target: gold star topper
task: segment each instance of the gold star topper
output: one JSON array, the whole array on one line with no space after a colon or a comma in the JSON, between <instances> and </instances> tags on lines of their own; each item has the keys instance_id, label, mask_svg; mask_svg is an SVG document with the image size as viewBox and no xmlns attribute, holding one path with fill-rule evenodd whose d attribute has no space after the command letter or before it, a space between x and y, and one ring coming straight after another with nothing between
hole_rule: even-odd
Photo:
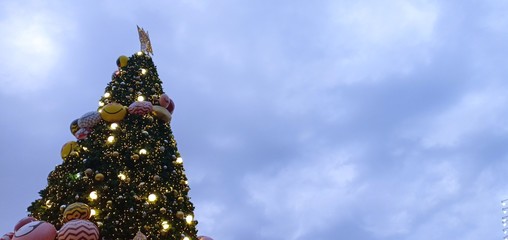
<instances>
[{"instance_id":1,"label":"gold star topper","mask_svg":"<svg viewBox=\"0 0 508 240\"><path fill-rule=\"evenodd\" d=\"M134 240L147 240L147 237L140 231L138 231L136 235L133 239Z\"/></svg>"},{"instance_id":2,"label":"gold star topper","mask_svg":"<svg viewBox=\"0 0 508 240\"><path fill-rule=\"evenodd\" d=\"M148 32L138 26L137 27L138 33L141 46L141 51L153 55L153 52Z\"/></svg>"}]
</instances>

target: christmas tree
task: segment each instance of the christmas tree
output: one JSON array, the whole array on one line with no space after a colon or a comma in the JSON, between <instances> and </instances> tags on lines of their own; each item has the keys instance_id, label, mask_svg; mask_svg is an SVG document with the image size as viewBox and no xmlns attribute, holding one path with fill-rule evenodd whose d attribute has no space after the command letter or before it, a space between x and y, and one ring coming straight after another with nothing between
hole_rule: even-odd
<instances>
[{"instance_id":1,"label":"christmas tree","mask_svg":"<svg viewBox=\"0 0 508 240\"><path fill-rule=\"evenodd\" d=\"M197 222L194 218L194 208L188 195L189 188L183 165L170 125L174 103L164 92L151 56L152 52L148 34L138 27L142 49L130 57L122 56L117 59L118 70L113 73L112 78L99 102L98 110L87 113L71 123L71 131L77 139L64 144L61 154L64 161L48 175L48 186L40 192L40 199L34 201L28 209L34 218L51 223L58 229L76 219L88 220L96 225L100 233L100 238L108 240L147 239L198 240L196 226ZM60 236L63 230L60 230L58 239L68 239Z\"/></svg>"}]
</instances>

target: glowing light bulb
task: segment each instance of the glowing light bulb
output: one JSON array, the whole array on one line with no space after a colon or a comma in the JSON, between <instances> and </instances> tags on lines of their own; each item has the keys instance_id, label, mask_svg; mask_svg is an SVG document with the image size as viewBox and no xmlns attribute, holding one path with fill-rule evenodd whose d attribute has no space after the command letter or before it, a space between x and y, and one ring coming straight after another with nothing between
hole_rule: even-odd
<instances>
[{"instance_id":1,"label":"glowing light bulb","mask_svg":"<svg viewBox=\"0 0 508 240\"><path fill-rule=\"evenodd\" d=\"M87 151L89 149L87 147L83 147L83 150Z\"/></svg>"},{"instance_id":2,"label":"glowing light bulb","mask_svg":"<svg viewBox=\"0 0 508 240\"><path fill-rule=\"evenodd\" d=\"M176 160L176 163L180 164L183 163L183 159L180 157L179 156Z\"/></svg>"},{"instance_id":3,"label":"glowing light bulb","mask_svg":"<svg viewBox=\"0 0 508 240\"><path fill-rule=\"evenodd\" d=\"M170 224L166 221L163 221L162 224L163 230L168 230L170 228Z\"/></svg>"},{"instance_id":4,"label":"glowing light bulb","mask_svg":"<svg viewBox=\"0 0 508 240\"><path fill-rule=\"evenodd\" d=\"M112 130L116 130L118 126L118 124L117 123L113 123L110 125L110 129Z\"/></svg>"},{"instance_id":5,"label":"glowing light bulb","mask_svg":"<svg viewBox=\"0 0 508 240\"><path fill-rule=\"evenodd\" d=\"M193 216L191 215L187 215L185 219L186 219L187 224L191 224L193 220Z\"/></svg>"},{"instance_id":6,"label":"glowing light bulb","mask_svg":"<svg viewBox=\"0 0 508 240\"><path fill-rule=\"evenodd\" d=\"M112 95L108 92L106 92L105 94L104 92L104 97L107 98L108 98Z\"/></svg>"},{"instance_id":7,"label":"glowing light bulb","mask_svg":"<svg viewBox=\"0 0 508 240\"><path fill-rule=\"evenodd\" d=\"M126 175L122 173L121 173L117 176L122 180L126 180Z\"/></svg>"},{"instance_id":8,"label":"glowing light bulb","mask_svg":"<svg viewBox=\"0 0 508 240\"><path fill-rule=\"evenodd\" d=\"M150 194L148 197L148 201L151 202L153 202L157 200L157 196L154 194Z\"/></svg>"},{"instance_id":9,"label":"glowing light bulb","mask_svg":"<svg viewBox=\"0 0 508 240\"><path fill-rule=\"evenodd\" d=\"M141 74L143 74L143 75L147 73L147 70L142 68L141 70Z\"/></svg>"},{"instance_id":10,"label":"glowing light bulb","mask_svg":"<svg viewBox=\"0 0 508 240\"><path fill-rule=\"evenodd\" d=\"M185 240L190 240L189 237L186 236L182 239Z\"/></svg>"},{"instance_id":11,"label":"glowing light bulb","mask_svg":"<svg viewBox=\"0 0 508 240\"><path fill-rule=\"evenodd\" d=\"M95 200L98 198L98 195L96 191L92 191L89 195L90 199Z\"/></svg>"},{"instance_id":12,"label":"glowing light bulb","mask_svg":"<svg viewBox=\"0 0 508 240\"><path fill-rule=\"evenodd\" d=\"M109 136L107 139L108 142L110 143L114 142L115 138L114 136Z\"/></svg>"},{"instance_id":13,"label":"glowing light bulb","mask_svg":"<svg viewBox=\"0 0 508 240\"><path fill-rule=\"evenodd\" d=\"M141 95L137 97L137 101L144 101L145 100L144 96Z\"/></svg>"},{"instance_id":14,"label":"glowing light bulb","mask_svg":"<svg viewBox=\"0 0 508 240\"><path fill-rule=\"evenodd\" d=\"M47 200L46 203L45 203L47 207L51 207L52 206L52 202L49 200Z\"/></svg>"},{"instance_id":15,"label":"glowing light bulb","mask_svg":"<svg viewBox=\"0 0 508 240\"><path fill-rule=\"evenodd\" d=\"M139 51L140 52L137 52L138 57L139 56L143 55L143 52Z\"/></svg>"},{"instance_id":16,"label":"glowing light bulb","mask_svg":"<svg viewBox=\"0 0 508 240\"><path fill-rule=\"evenodd\" d=\"M147 154L147 150L146 149L142 149L139 151L140 152L138 153L143 155Z\"/></svg>"},{"instance_id":17,"label":"glowing light bulb","mask_svg":"<svg viewBox=\"0 0 508 240\"><path fill-rule=\"evenodd\" d=\"M90 214L90 216L95 216L97 213L98 212L94 209L91 209Z\"/></svg>"},{"instance_id":18,"label":"glowing light bulb","mask_svg":"<svg viewBox=\"0 0 508 240\"><path fill-rule=\"evenodd\" d=\"M104 107L104 102L101 101L100 100L98 105L102 107L103 105Z\"/></svg>"}]
</instances>

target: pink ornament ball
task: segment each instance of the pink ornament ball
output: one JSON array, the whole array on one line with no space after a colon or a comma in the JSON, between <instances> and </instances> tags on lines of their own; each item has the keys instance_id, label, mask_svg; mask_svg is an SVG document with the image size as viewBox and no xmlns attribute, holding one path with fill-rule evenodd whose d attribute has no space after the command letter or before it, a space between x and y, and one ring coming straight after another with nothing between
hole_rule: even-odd
<instances>
[{"instance_id":1,"label":"pink ornament ball","mask_svg":"<svg viewBox=\"0 0 508 240\"><path fill-rule=\"evenodd\" d=\"M28 216L28 217L23 218L20 220L18 222L15 226L14 229L14 231L18 231L20 228L29 223L38 220L32 217Z\"/></svg>"},{"instance_id":2,"label":"pink ornament ball","mask_svg":"<svg viewBox=\"0 0 508 240\"><path fill-rule=\"evenodd\" d=\"M62 227L58 233L57 240L99 240L99 230L95 224L87 220L73 220L68 222Z\"/></svg>"},{"instance_id":3,"label":"pink ornament ball","mask_svg":"<svg viewBox=\"0 0 508 240\"><path fill-rule=\"evenodd\" d=\"M198 236L198 240L214 240L212 238L205 236Z\"/></svg>"},{"instance_id":4,"label":"pink ornament ball","mask_svg":"<svg viewBox=\"0 0 508 240\"><path fill-rule=\"evenodd\" d=\"M78 119L78 126L81 128L90 128L94 126L99 123L102 119L99 112L95 111L90 111L92 112L85 113L82 117Z\"/></svg>"},{"instance_id":5,"label":"pink ornament ball","mask_svg":"<svg viewBox=\"0 0 508 240\"><path fill-rule=\"evenodd\" d=\"M14 232L10 232L5 234L0 238L0 240L11 240L13 237L14 236Z\"/></svg>"},{"instance_id":6,"label":"pink ornament ball","mask_svg":"<svg viewBox=\"0 0 508 240\"><path fill-rule=\"evenodd\" d=\"M169 106L171 100L167 94L163 93L160 97L159 99L159 103L161 107L166 108Z\"/></svg>"},{"instance_id":7,"label":"pink ornament ball","mask_svg":"<svg viewBox=\"0 0 508 240\"><path fill-rule=\"evenodd\" d=\"M93 130L90 128L83 128L79 129L75 134L75 136L78 140L82 140L86 139L91 132Z\"/></svg>"},{"instance_id":8,"label":"pink ornament ball","mask_svg":"<svg viewBox=\"0 0 508 240\"><path fill-rule=\"evenodd\" d=\"M128 112L131 114L140 115L145 115L151 112L152 112L153 106L151 103L152 102L144 101L135 101L137 102L133 102L128 108Z\"/></svg>"},{"instance_id":9,"label":"pink ornament ball","mask_svg":"<svg viewBox=\"0 0 508 240\"><path fill-rule=\"evenodd\" d=\"M168 106L166 109L167 109L172 115L175 108L175 104L173 100L171 98Z\"/></svg>"},{"instance_id":10,"label":"pink ornament ball","mask_svg":"<svg viewBox=\"0 0 508 240\"><path fill-rule=\"evenodd\" d=\"M14 235L13 240L54 240L57 235L57 231L55 227L51 224L43 221L34 221L26 224L17 231L16 231Z\"/></svg>"}]
</instances>

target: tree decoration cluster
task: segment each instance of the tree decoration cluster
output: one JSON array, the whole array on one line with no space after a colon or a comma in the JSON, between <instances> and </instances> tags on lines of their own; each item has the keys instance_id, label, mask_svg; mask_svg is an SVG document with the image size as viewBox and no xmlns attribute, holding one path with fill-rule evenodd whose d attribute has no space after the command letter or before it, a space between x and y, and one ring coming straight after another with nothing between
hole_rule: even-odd
<instances>
[{"instance_id":1,"label":"tree decoration cluster","mask_svg":"<svg viewBox=\"0 0 508 240\"><path fill-rule=\"evenodd\" d=\"M70 123L70 131L76 139L63 145L61 152L62 161L48 176L48 186L40 192L40 199L34 201L28 209L32 217L45 222L66 233L59 239L72 240L72 231L79 228L90 229L96 226L101 239L151 239L194 240L198 239L193 205L188 195L189 187L183 164L183 160L178 150L170 125L175 104L163 91L162 84L150 55L143 52L139 52L129 57L122 56L117 59L118 69L112 74L112 78L100 99L97 111L88 112Z\"/></svg>"}]
</instances>

